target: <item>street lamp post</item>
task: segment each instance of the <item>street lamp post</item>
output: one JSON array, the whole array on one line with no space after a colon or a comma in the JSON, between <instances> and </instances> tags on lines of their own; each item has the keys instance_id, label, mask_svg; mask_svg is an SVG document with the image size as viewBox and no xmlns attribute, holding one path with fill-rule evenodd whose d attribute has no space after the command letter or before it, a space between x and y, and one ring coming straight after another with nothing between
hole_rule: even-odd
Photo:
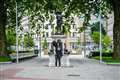
<instances>
[{"instance_id":1,"label":"street lamp post","mask_svg":"<svg viewBox=\"0 0 120 80\"><path fill-rule=\"evenodd\" d=\"M40 34L40 42L39 40L40 44L40 52L39 50L40 54L39 52L40 56L41 58L42 48L41 50L42 46L41 40L42 42L41 35L41 31Z\"/></svg>"},{"instance_id":2,"label":"street lamp post","mask_svg":"<svg viewBox=\"0 0 120 80\"><path fill-rule=\"evenodd\" d=\"M39 31L38 33L38 44L39 42L38 46L39 44L38 49L38 53L41 59L41 36Z\"/></svg>"},{"instance_id":3,"label":"street lamp post","mask_svg":"<svg viewBox=\"0 0 120 80\"><path fill-rule=\"evenodd\" d=\"M16 4L16 59L17 63L19 63L19 59L18 50L18 19L17 6L17 1Z\"/></svg>"},{"instance_id":4,"label":"street lamp post","mask_svg":"<svg viewBox=\"0 0 120 80\"><path fill-rule=\"evenodd\" d=\"M101 21L101 0L99 0L99 23L100 35L99 47L100 53L100 63L102 63L102 34ZM91 0L90 3L94 2L96 0Z\"/></svg>"},{"instance_id":5,"label":"street lamp post","mask_svg":"<svg viewBox=\"0 0 120 80\"><path fill-rule=\"evenodd\" d=\"M86 33L84 29L84 57L85 59L86 51Z\"/></svg>"},{"instance_id":6,"label":"street lamp post","mask_svg":"<svg viewBox=\"0 0 120 80\"><path fill-rule=\"evenodd\" d=\"M100 54L100 64L102 61L102 34L101 21L101 3L100 5L101 1L102 0L100 0L100 4L99 2L100 6L99 11L99 20L100 32L100 40L99 44Z\"/></svg>"}]
</instances>

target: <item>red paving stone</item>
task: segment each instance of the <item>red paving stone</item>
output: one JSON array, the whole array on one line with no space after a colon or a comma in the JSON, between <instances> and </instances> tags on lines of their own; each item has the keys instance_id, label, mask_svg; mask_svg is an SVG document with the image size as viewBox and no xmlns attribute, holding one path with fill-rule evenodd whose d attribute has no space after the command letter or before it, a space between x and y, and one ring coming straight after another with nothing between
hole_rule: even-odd
<instances>
[{"instance_id":1,"label":"red paving stone","mask_svg":"<svg viewBox=\"0 0 120 80\"><path fill-rule=\"evenodd\" d=\"M13 69L8 69L1 71L0 72L0 76L3 80L6 79L10 79L15 76L16 73L24 69L16 68L15 68Z\"/></svg>"},{"instance_id":2,"label":"red paving stone","mask_svg":"<svg viewBox=\"0 0 120 80\"><path fill-rule=\"evenodd\" d=\"M38 78L40 79L32 78L28 78L16 77L12 77L8 79L7 80L11 79L9 80L49 80L47 79L42 79Z\"/></svg>"},{"instance_id":3,"label":"red paving stone","mask_svg":"<svg viewBox=\"0 0 120 80\"><path fill-rule=\"evenodd\" d=\"M13 69L8 69L1 71L0 72L0 80L49 80L51 79L47 79L43 78L45 79L41 78L30 78L18 77L14 76L21 71L25 69L23 68L15 68ZM52 80L53 80L53 79L52 78Z\"/></svg>"}]
</instances>

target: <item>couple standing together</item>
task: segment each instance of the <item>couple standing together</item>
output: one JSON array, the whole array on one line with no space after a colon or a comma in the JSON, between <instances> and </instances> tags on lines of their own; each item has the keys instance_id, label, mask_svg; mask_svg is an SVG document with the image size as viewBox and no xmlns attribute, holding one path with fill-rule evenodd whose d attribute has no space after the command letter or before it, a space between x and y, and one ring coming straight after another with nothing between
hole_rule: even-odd
<instances>
[{"instance_id":1,"label":"couple standing together","mask_svg":"<svg viewBox=\"0 0 120 80\"><path fill-rule=\"evenodd\" d=\"M52 43L52 49L54 50L55 56L55 66L59 65L60 67L61 65L61 59L63 55L63 51L62 53L63 50L62 43L60 39L59 38L56 42L55 39Z\"/></svg>"}]
</instances>

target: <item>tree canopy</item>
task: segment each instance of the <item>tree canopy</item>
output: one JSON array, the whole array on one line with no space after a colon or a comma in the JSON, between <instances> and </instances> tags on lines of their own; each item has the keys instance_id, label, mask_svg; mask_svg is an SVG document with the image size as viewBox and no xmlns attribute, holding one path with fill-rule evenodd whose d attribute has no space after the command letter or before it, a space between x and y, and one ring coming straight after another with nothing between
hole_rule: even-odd
<instances>
[{"instance_id":1,"label":"tree canopy","mask_svg":"<svg viewBox=\"0 0 120 80\"><path fill-rule=\"evenodd\" d=\"M45 14L45 17L49 17L48 14L51 13L62 12L62 13L64 17L68 17L72 14L77 14L75 15L82 16L80 15L84 14L85 19L84 21L88 22L90 19L90 15L93 14L98 17L100 7L102 11L102 17L107 17L107 14L111 11L112 7L109 0L101 0L101 3L100 1L100 0L9 0L11 1L6 1L7 4L9 20L14 21L15 24L15 17L14 14L15 16L16 1L18 5L18 19L20 20L22 16L27 15L32 16L30 17L41 16L43 15L41 14ZM38 18L40 19L42 17ZM100 5L101 4L101 7Z\"/></svg>"},{"instance_id":2,"label":"tree canopy","mask_svg":"<svg viewBox=\"0 0 120 80\"><path fill-rule=\"evenodd\" d=\"M0 53L4 53L5 49L5 39L6 41L5 28L6 24L14 28L15 26L15 17L16 1L18 5L18 15L19 25L20 23L20 19L25 15L30 16L31 18L36 16L40 16L39 20L40 19L43 19L40 21L44 21L44 18L42 17L48 17L47 19L49 18L48 14L52 13L55 14L55 12L62 12L63 16L67 18L68 17L72 14L74 14L78 16L84 15L84 25L88 25L89 21L91 18L90 16L91 14L96 16L97 18L99 14L99 10L101 9L101 14L102 18L106 17L107 19L107 14L111 12L111 10L113 10L115 15L113 16L115 16L114 20L115 20L113 32L114 32L114 43L115 47L114 45L115 56L120 56L119 51L120 53L120 43L119 39L120 35L120 31L119 27L120 25L119 21L120 15L120 1L118 0L1 0L0 7L0 33L1 31L0 36L1 37L0 42L1 46ZM44 14L45 15L41 17L42 14ZM30 19L34 22L33 20L35 20Z\"/></svg>"}]
</instances>

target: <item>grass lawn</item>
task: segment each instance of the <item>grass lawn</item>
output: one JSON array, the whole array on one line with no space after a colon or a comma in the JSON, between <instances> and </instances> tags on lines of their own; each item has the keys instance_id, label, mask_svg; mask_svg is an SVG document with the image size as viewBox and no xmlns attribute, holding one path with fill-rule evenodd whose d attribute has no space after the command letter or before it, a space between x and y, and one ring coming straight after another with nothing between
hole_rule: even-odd
<instances>
[{"instance_id":1,"label":"grass lawn","mask_svg":"<svg viewBox=\"0 0 120 80\"><path fill-rule=\"evenodd\" d=\"M0 62L7 62L12 60L8 57L4 57L0 56Z\"/></svg>"},{"instance_id":2,"label":"grass lawn","mask_svg":"<svg viewBox=\"0 0 120 80\"><path fill-rule=\"evenodd\" d=\"M109 64L110 63L116 64L114 63L120 64L120 59L114 59L111 57L102 57L102 60L107 63ZM98 56L92 58L95 59L99 60L101 58Z\"/></svg>"}]
</instances>

